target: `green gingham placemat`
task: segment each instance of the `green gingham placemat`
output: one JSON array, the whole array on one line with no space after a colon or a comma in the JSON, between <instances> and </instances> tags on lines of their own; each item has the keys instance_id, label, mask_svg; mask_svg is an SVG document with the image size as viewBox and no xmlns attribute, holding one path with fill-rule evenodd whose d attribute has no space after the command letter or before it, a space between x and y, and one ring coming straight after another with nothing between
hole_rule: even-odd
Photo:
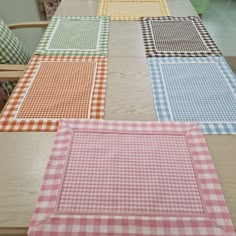
<instances>
[{"instance_id":1,"label":"green gingham placemat","mask_svg":"<svg viewBox=\"0 0 236 236\"><path fill-rule=\"evenodd\" d=\"M108 52L109 23L109 17L76 17L65 16L61 17L53 17L42 38L34 54L45 55L64 55L62 56L70 55L93 56L106 56Z\"/></svg>"}]
</instances>

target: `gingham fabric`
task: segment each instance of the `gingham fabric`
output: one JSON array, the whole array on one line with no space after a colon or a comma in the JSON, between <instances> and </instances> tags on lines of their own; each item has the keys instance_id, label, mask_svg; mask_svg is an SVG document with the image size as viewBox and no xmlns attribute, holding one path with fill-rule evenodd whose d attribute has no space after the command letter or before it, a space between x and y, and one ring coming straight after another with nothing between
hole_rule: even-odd
<instances>
[{"instance_id":1,"label":"gingham fabric","mask_svg":"<svg viewBox=\"0 0 236 236\"><path fill-rule=\"evenodd\" d=\"M26 51L26 50L22 44L18 39L11 31L4 22L0 19L0 64L27 64L29 60L29 57ZM8 95L9 96L10 96L17 82L11 81L7 81L1 82L0 80L0 86L4 89L5 89Z\"/></svg>"},{"instance_id":2,"label":"gingham fabric","mask_svg":"<svg viewBox=\"0 0 236 236\"><path fill-rule=\"evenodd\" d=\"M107 57L86 57L70 56L66 57L60 56L33 56L23 76L19 81L13 93L5 107L0 117L0 131L56 131L59 118L85 118L104 119L104 113L107 66Z\"/></svg>"},{"instance_id":3,"label":"gingham fabric","mask_svg":"<svg viewBox=\"0 0 236 236\"><path fill-rule=\"evenodd\" d=\"M27 64L29 60L29 56L28 56L26 51L22 44L18 39L11 31L0 18L0 64Z\"/></svg>"},{"instance_id":4,"label":"gingham fabric","mask_svg":"<svg viewBox=\"0 0 236 236\"><path fill-rule=\"evenodd\" d=\"M220 236L224 235L231 236L235 235L228 211L206 143L198 125L191 123L145 122L78 120L62 120L60 124L46 171L40 193L28 232L29 236L68 235L120 235L125 236L129 235L190 236Z\"/></svg>"},{"instance_id":5,"label":"gingham fabric","mask_svg":"<svg viewBox=\"0 0 236 236\"><path fill-rule=\"evenodd\" d=\"M14 89L17 83L17 81L3 81L1 82L0 80L0 86L4 88L7 92L8 96L10 96Z\"/></svg>"},{"instance_id":6,"label":"gingham fabric","mask_svg":"<svg viewBox=\"0 0 236 236\"><path fill-rule=\"evenodd\" d=\"M2 111L3 107L4 107L6 102L8 98L8 95L6 91L1 85L0 83L0 113Z\"/></svg>"},{"instance_id":7,"label":"gingham fabric","mask_svg":"<svg viewBox=\"0 0 236 236\"><path fill-rule=\"evenodd\" d=\"M221 55L220 51L217 47L213 40L203 25L199 17L190 16L192 17L176 17L142 18L141 23L142 30L146 53L146 57L195 57L212 56L216 56Z\"/></svg>"},{"instance_id":8,"label":"gingham fabric","mask_svg":"<svg viewBox=\"0 0 236 236\"><path fill-rule=\"evenodd\" d=\"M0 114L3 109L8 99L15 87L17 83L17 81L0 81Z\"/></svg>"},{"instance_id":9,"label":"gingham fabric","mask_svg":"<svg viewBox=\"0 0 236 236\"><path fill-rule=\"evenodd\" d=\"M97 12L97 15L102 16L110 16L111 20L137 20L143 17L167 16L170 15L168 7L166 0L113 0L100 0Z\"/></svg>"},{"instance_id":10,"label":"gingham fabric","mask_svg":"<svg viewBox=\"0 0 236 236\"><path fill-rule=\"evenodd\" d=\"M158 119L161 121L191 121L200 123L202 130L205 134L236 134L236 78L234 74L223 57L176 58L174 56L169 58L148 58L154 97L154 101Z\"/></svg>"},{"instance_id":11,"label":"gingham fabric","mask_svg":"<svg viewBox=\"0 0 236 236\"><path fill-rule=\"evenodd\" d=\"M69 118L76 118L74 117L86 118L90 118L90 107L96 75L96 62L41 62L29 88L24 97L20 107L16 115L17 118L62 118L60 117Z\"/></svg>"},{"instance_id":12,"label":"gingham fabric","mask_svg":"<svg viewBox=\"0 0 236 236\"><path fill-rule=\"evenodd\" d=\"M53 17L48 26L34 54L45 55L61 55L65 56L69 55L92 56L106 56L108 53L109 24L109 17L89 17L85 16L81 17L59 16L61 17ZM70 37L67 36L70 35Z\"/></svg>"}]
</instances>

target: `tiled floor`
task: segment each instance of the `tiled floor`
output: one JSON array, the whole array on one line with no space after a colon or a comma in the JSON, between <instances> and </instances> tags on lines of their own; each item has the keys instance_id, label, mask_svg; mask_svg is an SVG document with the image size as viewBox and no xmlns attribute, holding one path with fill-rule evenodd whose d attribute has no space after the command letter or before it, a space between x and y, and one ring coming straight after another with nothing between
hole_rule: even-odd
<instances>
[{"instance_id":1,"label":"tiled floor","mask_svg":"<svg viewBox=\"0 0 236 236\"><path fill-rule=\"evenodd\" d=\"M208 8L205 14L203 15L202 20L207 29L215 41L218 46L225 56L236 56L236 0L210 0L210 3Z\"/></svg>"}]
</instances>

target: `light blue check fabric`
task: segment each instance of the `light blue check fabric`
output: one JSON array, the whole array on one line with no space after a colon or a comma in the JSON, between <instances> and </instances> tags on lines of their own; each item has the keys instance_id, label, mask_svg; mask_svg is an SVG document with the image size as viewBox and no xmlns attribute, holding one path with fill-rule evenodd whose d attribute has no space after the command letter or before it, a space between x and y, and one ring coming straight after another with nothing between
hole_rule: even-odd
<instances>
[{"instance_id":1,"label":"light blue check fabric","mask_svg":"<svg viewBox=\"0 0 236 236\"><path fill-rule=\"evenodd\" d=\"M170 57L166 58L148 58L154 97L154 101L157 114L159 120L164 121L198 122L201 126L202 130L205 134L236 134L236 77L223 57L213 57L183 58Z\"/></svg>"}]
</instances>

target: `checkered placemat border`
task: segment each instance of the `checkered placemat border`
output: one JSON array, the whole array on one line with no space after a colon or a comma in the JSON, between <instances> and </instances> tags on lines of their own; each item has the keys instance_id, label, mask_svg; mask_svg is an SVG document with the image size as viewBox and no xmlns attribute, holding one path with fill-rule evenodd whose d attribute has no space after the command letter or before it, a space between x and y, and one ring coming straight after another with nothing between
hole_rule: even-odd
<instances>
[{"instance_id":1,"label":"checkered placemat border","mask_svg":"<svg viewBox=\"0 0 236 236\"><path fill-rule=\"evenodd\" d=\"M15 89L0 116L0 131L56 131L58 124L58 119L19 119L15 118L17 112L22 102L33 77L37 70L39 63L44 61L63 62L61 61L68 62L84 61L93 62L97 62L97 66L95 82L93 92L90 114L91 119L104 119L105 97L106 89L107 67L107 57L75 56L33 56L23 76L19 81Z\"/></svg>"},{"instance_id":2,"label":"checkered placemat border","mask_svg":"<svg viewBox=\"0 0 236 236\"><path fill-rule=\"evenodd\" d=\"M161 121L172 121L170 113L167 99L163 82L163 77L161 72L160 63L208 63L206 62L212 63L216 63L223 74L227 79L228 83L231 87L232 91L234 91L236 96L236 78L234 74L223 57L212 57L180 58L182 57L177 58L173 57L165 58L148 58L149 67L152 84L153 93L154 97L155 108L157 113L158 119ZM236 134L236 121L232 123L228 122L224 123L200 123L203 133L208 134Z\"/></svg>"},{"instance_id":3,"label":"checkered placemat border","mask_svg":"<svg viewBox=\"0 0 236 236\"><path fill-rule=\"evenodd\" d=\"M179 236L195 236L200 235L204 236L215 235L219 236L226 235L235 235L230 217L211 157L209 153L207 145L199 127L192 123L154 122L105 121L93 120L65 120L61 121L47 167L40 193L28 232L30 236L37 235L46 236L59 233L65 235L77 234L82 235L102 235L106 236L111 235L157 235L168 236L172 235ZM92 215L64 214L56 213L57 200L66 164L66 160L73 134L73 130L87 132L121 132L129 133L142 132L143 135L148 134L159 135L157 134L176 135L182 135L185 139L188 146L194 169L195 175L199 182L199 186L202 194L202 200L205 204L205 215L196 217L169 216L144 216L122 215Z\"/></svg>"},{"instance_id":4,"label":"checkered placemat border","mask_svg":"<svg viewBox=\"0 0 236 236\"><path fill-rule=\"evenodd\" d=\"M214 56L218 56L222 55L222 54L218 48L208 32L202 23L199 17L192 16L188 17L176 17L168 16L166 17L158 17L142 18L141 21L141 25L144 42L147 57L195 57ZM209 51L204 52L204 51L200 52L194 51L185 52L177 51L157 51L155 45L152 34L152 30L150 24L151 21L163 22L170 21L174 21L172 22L179 21L183 22L186 21L190 21L193 23L202 39L205 45L208 47ZM187 31L186 34L188 33Z\"/></svg>"},{"instance_id":5,"label":"checkered placemat border","mask_svg":"<svg viewBox=\"0 0 236 236\"><path fill-rule=\"evenodd\" d=\"M37 49L35 50L34 54L45 55L66 56L72 56L76 55L81 56L107 56L108 54L109 31L109 17L102 16L98 17L88 16L83 16L79 17L73 16L62 16L58 17L53 17L50 22L38 45ZM57 28L58 22L64 19L68 19L81 21L86 20L100 20L100 32L98 36L99 43L98 47L98 51L74 50L48 50L47 48L50 42L51 37L53 37L54 33Z\"/></svg>"},{"instance_id":6,"label":"checkered placemat border","mask_svg":"<svg viewBox=\"0 0 236 236\"><path fill-rule=\"evenodd\" d=\"M108 16L108 12L107 14L108 8L108 3L111 2L155 2L160 3L161 6L164 13L163 15L167 16L171 15L166 0L99 0L99 2L97 10L97 16ZM138 20L142 17L132 16L110 16L110 19L113 20L129 21L130 20ZM144 15L143 17L145 17Z\"/></svg>"}]
</instances>

